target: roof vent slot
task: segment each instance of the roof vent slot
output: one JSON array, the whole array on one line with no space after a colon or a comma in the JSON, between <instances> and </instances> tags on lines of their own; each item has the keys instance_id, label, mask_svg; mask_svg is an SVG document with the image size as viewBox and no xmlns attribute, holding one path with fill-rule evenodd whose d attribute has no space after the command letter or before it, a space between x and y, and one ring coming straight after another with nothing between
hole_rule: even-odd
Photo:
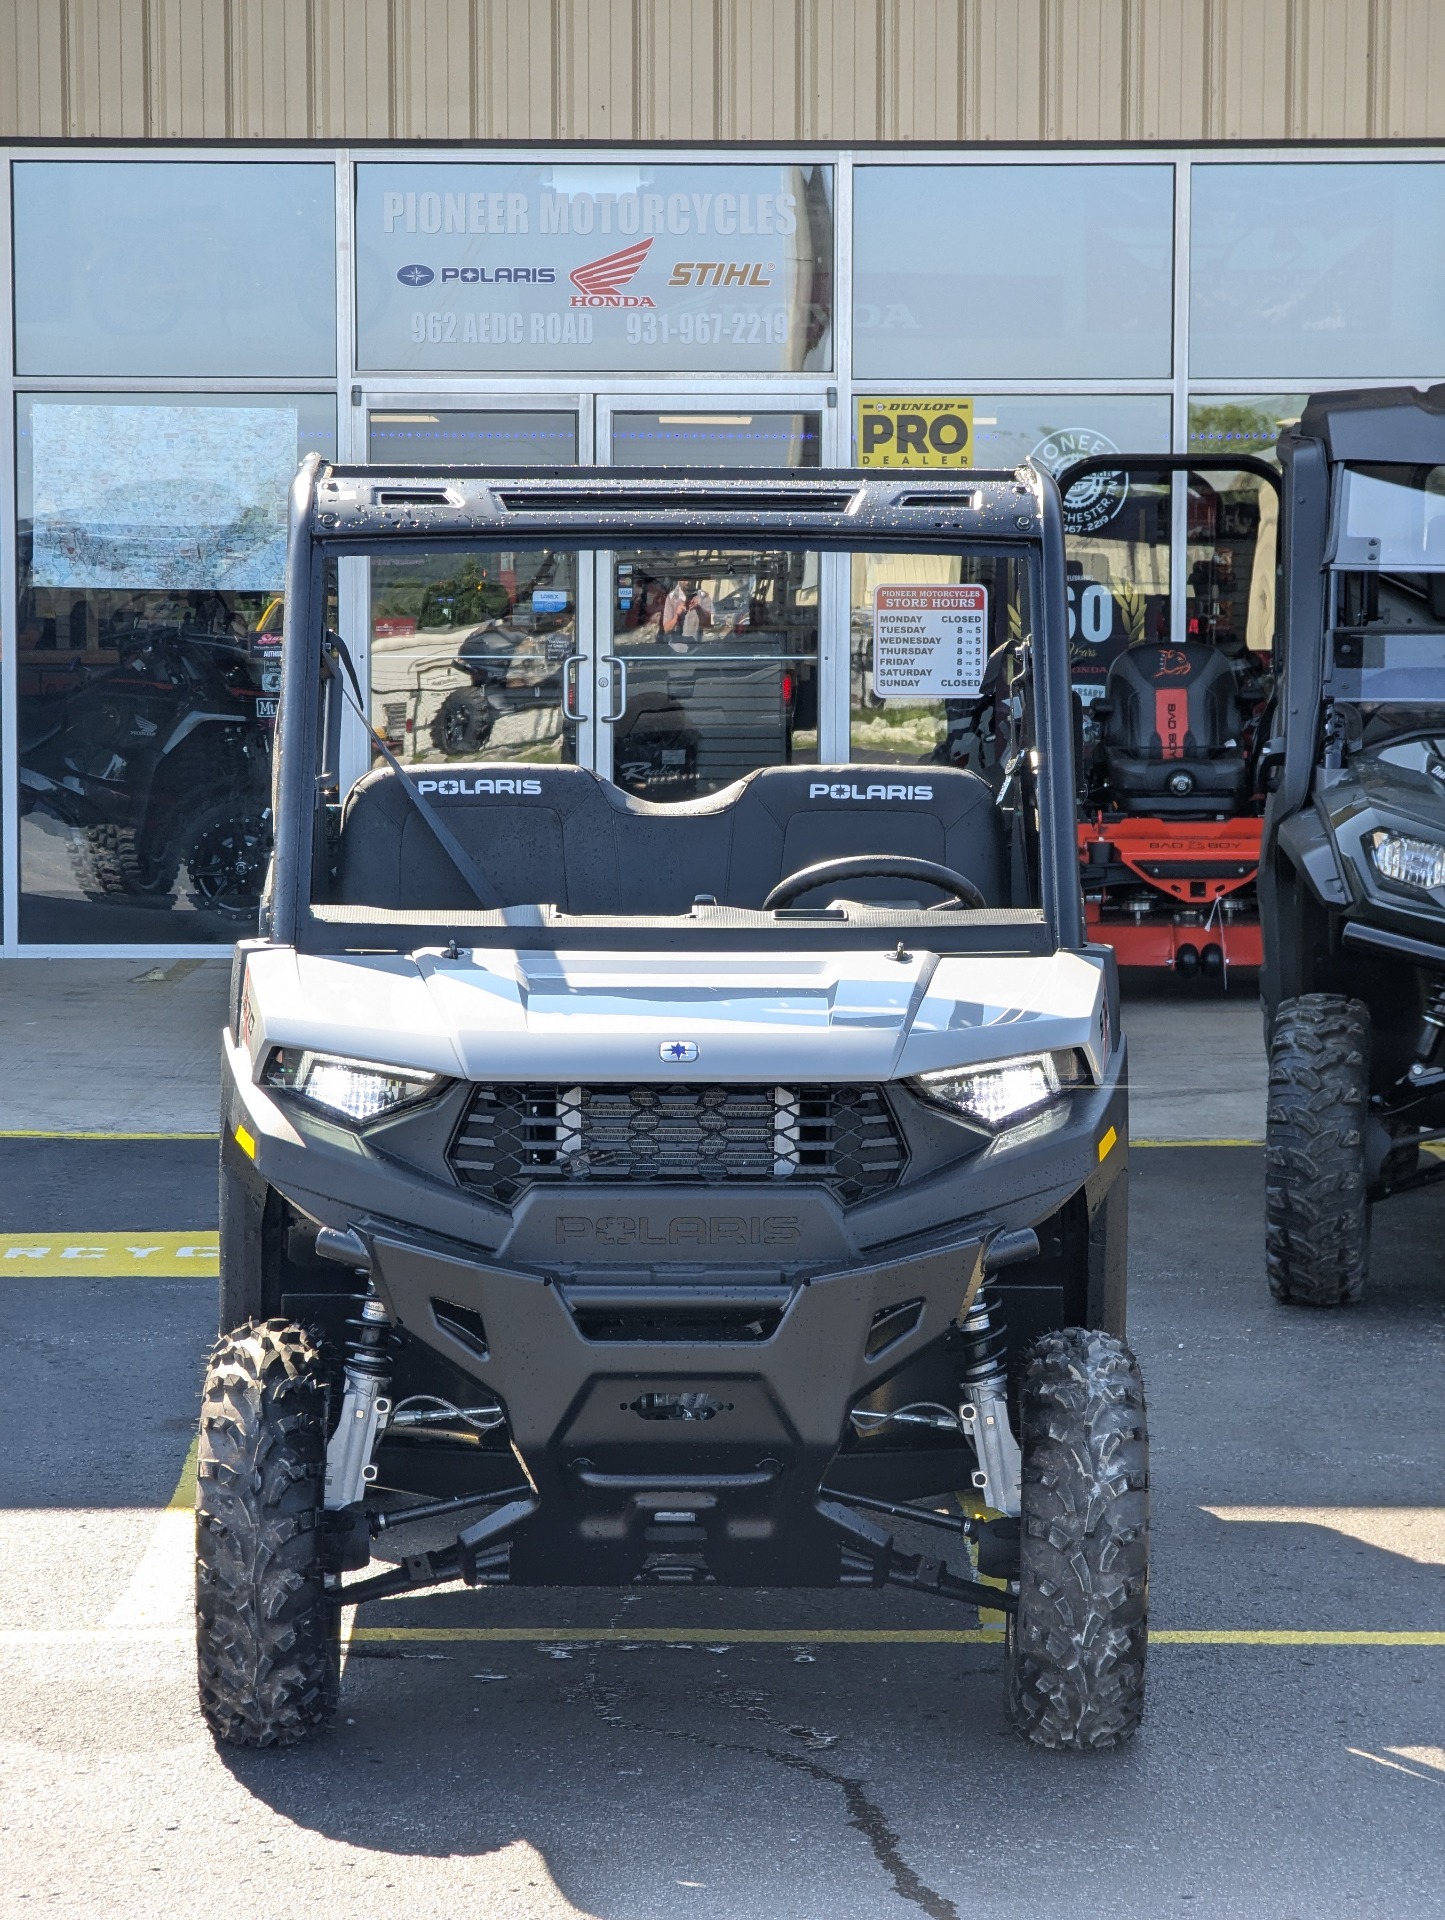
<instances>
[{"instance_id":1,"label":"roof vent slot","mask_svg":"<svg viewBox=\"0 0 1445 1920\"><path fill-rule=\"evenodd\" d=\"M408 488L377 488L374 497L374 504L382 506L452 506L456 504L451 495L446 489Z\"/></svg>"}]
</instances>

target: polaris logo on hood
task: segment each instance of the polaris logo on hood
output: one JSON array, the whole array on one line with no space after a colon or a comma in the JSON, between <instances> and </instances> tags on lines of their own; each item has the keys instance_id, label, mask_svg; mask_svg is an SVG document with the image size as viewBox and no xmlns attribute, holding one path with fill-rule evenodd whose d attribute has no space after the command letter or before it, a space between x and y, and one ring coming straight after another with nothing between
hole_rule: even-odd
<instances>
[{"instance_id":1,"label":"polaris logo on hood","mask_svg":"<svg viewBox=\"0 0 1445 1920\"><path fill-rule=\"evenodd\" d=\"M847 783L812 782L809 787L808 799L830 799L836 801L931 801L933 797L932 784L907 785L874 783L864 787Z\"/></svg>"}]
</instances>

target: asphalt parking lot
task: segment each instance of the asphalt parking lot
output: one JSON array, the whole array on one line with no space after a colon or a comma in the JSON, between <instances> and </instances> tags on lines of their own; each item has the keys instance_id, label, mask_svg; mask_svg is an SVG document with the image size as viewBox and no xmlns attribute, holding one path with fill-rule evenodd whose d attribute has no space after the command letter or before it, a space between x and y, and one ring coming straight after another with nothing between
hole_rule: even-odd
<instances>
[{"instance_id":1,"label":"asphalt parking lot","mask_svg":"<svg viewBox=\"0 0 1445 1920\"><path fill-rule=\"evenodd\" d=\"M1445 1330L1441 1192L1405 1196L1376 1214L1373 1293L1361 1309L1329 1318L1274 1309L1263 1288L1258 1145L1184 1145L1135 1149L1131 1322L1152 1402L1155 1520L1151 1696L1143 1733L1121 1753L1081 1758L1036 1753L1006 1728L998 1635L966 1611L910 1594L445 1593L363 1609L352 1631L338 1727L314 1747L282 1754L218 1753L196 1718L190 1666L186 1459L212 1316L213 1142L205 1138L95 1139L117 1096L93 1079L60 1092L44 1126L7 1107L0 1156L0 1400L7 1410L0 1488L0 1912L333 1915L676 1915L1037 1920L1105 1914L1283 1920L1438 1913L1445 1760L1445 1510L1438 1417ZM1247 1048L1257 1009L1163 996L1137 1000L1136 1137L1249 1138L1259 1098ZM201 1114L183 1062L169 1111ZM1189 1034L1185 1058L1148 1036Z\"/></svg>"}]
</instances>

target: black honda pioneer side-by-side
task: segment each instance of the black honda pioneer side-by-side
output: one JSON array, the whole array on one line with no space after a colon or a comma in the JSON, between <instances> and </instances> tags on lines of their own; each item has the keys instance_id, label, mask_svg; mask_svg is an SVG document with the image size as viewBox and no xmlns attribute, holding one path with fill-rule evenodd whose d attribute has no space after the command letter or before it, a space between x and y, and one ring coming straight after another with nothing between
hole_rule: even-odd
<instances>
[{"instance_id":1,"label":"black honda pioneer side-by-side","mask_svg":"<svg viewBox=\"0 0 1445 1920\"><path fill-rule=\"evenodd\" d=\"M1127 1113L1113 955L1086 942L1076 856L1063 530L1057 487L1036 469L952 475L393 471L309 460L293 490L275 791L276 843L259 936L238 948L225 1046L221 1172L221 1336L207 1370L199 1456L197 1600L201 1705L218 1738L251 1746L293 1742L324 1726L337 1701L340 1609L447 1585L905 1587L1005 1613L1011 1715L1039 1745L1103 1748L1131 1734L1142 1712L1147 1623L1148 1467L1143 1387L1125 1336ZM701 654L730 616L720 581L786 579L789 647L811 619L826 626L816 730L795 722L784 761L664 805L610 781L589 713L625 712L604 645L579 629L563 699L570 725L512 758L401 766L369 722L364 673L325 620L337 566L360 556L548 551L583 569L632 548L666 557L713 609L690 643ZM938 760L952 709L988 685L979 772ZM344 793L337 772L360 742L373 763Z\"/></svg>"},{"instance_id":2,"label":"black honda pioneer side-by-side","mask_svg":"<svg viewBox=\"0 0 1445 1920\"><path fill-rule=\"evenodd\" d=\"M1278 443L1283 472L1281 637L1275 732L1262 757L1267 785L1260 890L1264 945L1262 983L1270 1056L1266 1157L1268 1282L1281 1301L1332 1308L1358 1299L1366 1286L1370 1203L1445 1171L1425 1149L1445 1134L1445 703L1445 386L1319 394Z\"/></svg>"}]
</instances>

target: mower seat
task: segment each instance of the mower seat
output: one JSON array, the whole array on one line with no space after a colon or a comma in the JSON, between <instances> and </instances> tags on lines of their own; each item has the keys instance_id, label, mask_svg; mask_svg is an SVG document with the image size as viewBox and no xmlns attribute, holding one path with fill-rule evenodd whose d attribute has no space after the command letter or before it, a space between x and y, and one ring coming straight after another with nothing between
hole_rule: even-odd
<instances>
[{"instance_id":1,"label":"mower seat","mask_svg":"<svg viewBox=\"0 0 1445 1920\"><path fill-rule=\"evenodd\" d=\"M1239 740L1243 724L1234 665L1217 647L1190 641L1181 645L1134 645L1110 663L1105 686L1102 739L1110 787L1121 811L1171 815L1212 814L1237 809L1245 799L1246 760Z\"/></svg>"}]
</instances>

